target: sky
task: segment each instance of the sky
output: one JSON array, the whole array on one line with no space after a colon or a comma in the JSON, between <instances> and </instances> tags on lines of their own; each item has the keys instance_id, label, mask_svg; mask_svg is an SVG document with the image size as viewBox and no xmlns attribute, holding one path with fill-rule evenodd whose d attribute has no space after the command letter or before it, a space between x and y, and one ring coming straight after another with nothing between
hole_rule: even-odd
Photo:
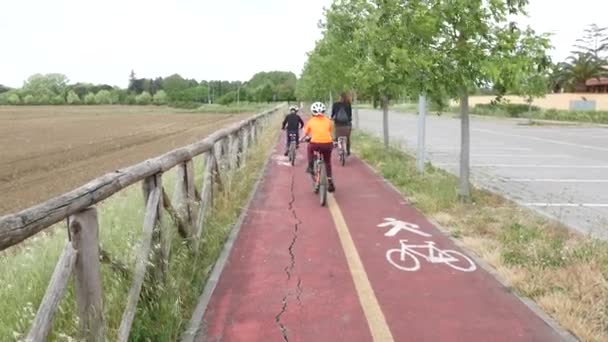
<instances>
[{"instance_id":1,"label":"sky","mask_svg":"<svg viewBox=\"0 0 608 342\"><path fill-rule=\"evenodd\" d=\"M317 25L323 14L323 7L331 4L331 0L60 0L2 0L0 7L0 30L2 37L0 56L0 84L19 88L25 79L35 73L63 73L73 82L103 83L126 87L131 69L140 77L150 78L178 73L186 78L224 80L248 80L258 71L289 70L299 76L307 57L306 53L314 48L315 42L321 35ZM521 24L530 26L538 32L553 32L551 54L554 60L563 60L569 55L572 46L588 24L607 25L608 0L582 0L559 4L559 0L530 0L529 17L521 20Z\"/></svg>"}]
</instances>

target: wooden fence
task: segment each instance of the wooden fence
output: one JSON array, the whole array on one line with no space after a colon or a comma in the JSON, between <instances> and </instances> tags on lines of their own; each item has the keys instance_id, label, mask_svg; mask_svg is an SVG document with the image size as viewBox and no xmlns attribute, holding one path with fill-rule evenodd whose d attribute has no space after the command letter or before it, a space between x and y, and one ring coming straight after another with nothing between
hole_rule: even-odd
<instances>
[{"instance_id":1,"label":"wooden fence","mask_svg":"<svg viewBox=\"0 0 608 342\"><path fill-rule=\"evenodd\" d=\"M72 191L20 212L0 217L0 251L17 244L61 221L67 220L69 242L65 245L26 339L28 341L44 341L50 333L55 312L66 291L71 274L73 274L81 338L87 341L105 341L100 261L107 261L118 272L129 275L132 283L117 336L108 339L120 341L128 340L151 254L153 255L155 279L161 282L167 271L170 242L165 237L170 234L160 222L165 213L170 216L181 237L189 242L194 252L198 250L207 212L213 203L213 188L222 189L221 164L225 164L228 171L240 167L242 155L256 139L282 105L213 133L201 141L118 171L106 174ZM138 182L142 182L145 210L142 238L136 258L135 269L132 275L125 265L115 262L111 255L99 248L99 228L95 204ZM162 183L162 174L177 166L177 181L174 196L170 199ZM202 189L195 188L193 158L202 154L205 161ZM156 251L151 247L157 245L162 246Z\"/></svg>"}]
</instances>

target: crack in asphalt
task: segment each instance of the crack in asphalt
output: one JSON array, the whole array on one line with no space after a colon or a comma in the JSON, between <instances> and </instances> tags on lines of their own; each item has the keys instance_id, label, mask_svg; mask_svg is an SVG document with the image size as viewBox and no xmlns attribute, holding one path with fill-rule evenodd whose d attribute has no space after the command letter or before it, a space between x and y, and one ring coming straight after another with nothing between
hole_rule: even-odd
<instances>
[{"instance_id":1,"label":"crack in asphalt","mask_svg":"<svg viewBox=\"0 0 608 342\"><path fill-rule=\"evenodd\" d=\"M287 276L287 283L291 279L293 270L295 269L296 258L293 250L298 237L299 226L302 222L298 217L293 205L295 201L294 187L295 183L295 177L292 172L290 191L291 198L288 204L288 208L296 222L294 225L293 238L288 248L288 250L290 257L290 264L284 268ZM290 295L290 291L288 290L286 295L282 299L282 303L283 303L281 311L276 315L275 320L281 331L284 341L288 342L287 329L281 321L282 315L286 312L288 304L288 298ZM301 278L298 275L298 280L296 288L296 297L300 308L302 307L301 296L303 290Z\"/></svg>"}]
</instances>

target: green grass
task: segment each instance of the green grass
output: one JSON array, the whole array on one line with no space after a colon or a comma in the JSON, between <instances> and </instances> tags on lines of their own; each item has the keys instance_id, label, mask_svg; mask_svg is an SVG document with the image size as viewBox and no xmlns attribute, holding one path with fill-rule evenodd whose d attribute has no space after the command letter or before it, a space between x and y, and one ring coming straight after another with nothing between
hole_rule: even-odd
<instances>
[{"instance_id":1,"label":"green grass","mask_svg":"<svg viewBox=\"0 0 608 342\"><path fill-rule=\"evenodd\" d=\"M130 338L134 341L176 341L187 325L211 269L254 184L262 166L277 135L279 122L275 120L272 124L260 137L259 143L250 149L244 166L229 177L224 179L226 189L217 196L210 215L207 219L200 251L196 257L178 236L166 213L163 218L163 224L168 225L173 236L171 256L167 281L162 288L153 289L155 301L147 301L145 292L138 307ZM59 224L52 228L53 234L38 235L22 247L0 252L0 341L17 340L28 332L60 253L67 239L65 224ZM141 185L137 184L108 199L98 206L101 244L113 257L127 264L132 272L135 262L135 255L141 235L144 208ZM131 282L115 272L107 264L102 264L104 303L104 314L107 340L115 340ZM73 287L71 284L55 318L51 341L67 341L77 337L77 327ZM170 196L175 182L175 172L168 172L163 177L163 182ZM201 187L203 163L199 156L195 161L197 189Z\"/></svg>"},{"instance_id":2,"label":"green grass","mask_svg":"<svg viewBox=\"0 0 608 342\"><path fill-rule=\"evenodd\" d=\"M608 341L608 242L594 240L577 235L556 223L548 220L527 209L521 208L497 195L477 189L472 190L472 204L461 204L456 193L458 181L454 175L427 165L424 175L417 174L413 157L395 148L385 149L381 141L359 131L353 131L353 151L394 185L417 208L440 224L455 239L459 240L464 246L494 267L498 272L517 292L531 298L566 328L573 332L581 339L587 341Z\"/></svg>"}]
</instances>

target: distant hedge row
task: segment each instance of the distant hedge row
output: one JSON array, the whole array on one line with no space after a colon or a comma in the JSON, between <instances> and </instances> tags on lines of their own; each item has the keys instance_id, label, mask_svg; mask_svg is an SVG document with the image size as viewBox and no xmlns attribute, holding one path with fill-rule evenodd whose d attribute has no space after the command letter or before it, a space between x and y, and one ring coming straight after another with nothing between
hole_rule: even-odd
<instances>
[{"instance_id":1,"label":"distant hedge row","mask_svg":"<svg viewBox=\"0 0 608 342\"><path fill-rule=\"evenodd\" d=\"M608 111L574 111L550 109L543 109L537 106L531 106L532 119L564 121L584 122L608 124ZM503 104L478 104L472 109L472 113L479 115L499 116L517 118L528 118L529 108L527 104Z\"/></svg>"}]
</instances>

